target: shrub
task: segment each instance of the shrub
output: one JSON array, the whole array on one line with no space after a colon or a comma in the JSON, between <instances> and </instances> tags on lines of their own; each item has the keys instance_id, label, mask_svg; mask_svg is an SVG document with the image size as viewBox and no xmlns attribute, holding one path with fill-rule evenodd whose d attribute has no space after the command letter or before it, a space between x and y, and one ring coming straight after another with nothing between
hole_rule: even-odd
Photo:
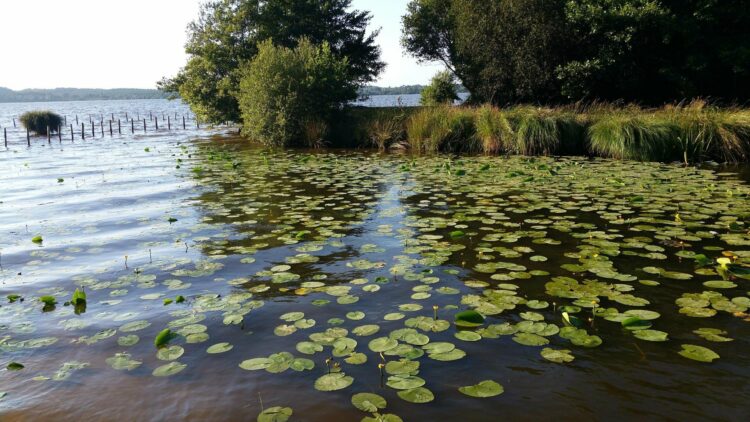
<instances>
[{"instance_id":1,"label":"shrub","mask_svg":"<svg viewBox=\"0 0 750 422\"><path fill-rule=\"evenodd\" d=\"M316 46L303 38L296 48L277 47L269 40L260 44L258 54L246 67L240 83L239 101L243 122L243 133L255 140L274 147L291 146L319 147L323 145L328 132L332 115L347 103L357 97L356 85L348 71L347 59L338 59L332 52L328 44Z\"/></svg>"},{"instance_id":2,"label":"shrub","mask_svg":"<svg viewBox=\"0 0 750 422\"><path fill-rule=\"evenodd\" d=\"M47 135L47 128L49 128L51 132L57 132L58 128L62 125L63 121L62 117L59 115L50 111L32 111L24 113L20 117L20 122L29 130L39 135Z\"/></svg>"},{"instance_id":3,"label":"shrub","mask_svg":"<svg viewBox=\"0 0 750 422\"><path fill-rule=\"evenodd\" d=\"M452 104L455 100L459 99L457 93L454 75L450 71L446 70L437 73L432 79L429 85L425 87L421 93L420 104L427 106L434 106L439 105Z\"/></svg>"}]
</instances>

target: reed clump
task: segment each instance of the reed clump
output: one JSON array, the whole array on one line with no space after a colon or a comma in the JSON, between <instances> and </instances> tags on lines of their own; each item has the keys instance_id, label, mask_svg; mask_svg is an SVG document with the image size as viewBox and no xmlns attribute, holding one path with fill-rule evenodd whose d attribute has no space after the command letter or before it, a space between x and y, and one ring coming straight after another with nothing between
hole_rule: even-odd
<instances>
[{"instance_id":1,"label":"reed clump","mask_svg":"<svg viewBox=\"0 0 750 422\"><path fill-rule=\"evenodd\" d=\"M23 126L32 132L38 135L47 135L48 131L56 133L58 129L63 123L63 118L59 115L50 111L30 111L21 115L19 119Z\"/></svg>"}]
</instances>

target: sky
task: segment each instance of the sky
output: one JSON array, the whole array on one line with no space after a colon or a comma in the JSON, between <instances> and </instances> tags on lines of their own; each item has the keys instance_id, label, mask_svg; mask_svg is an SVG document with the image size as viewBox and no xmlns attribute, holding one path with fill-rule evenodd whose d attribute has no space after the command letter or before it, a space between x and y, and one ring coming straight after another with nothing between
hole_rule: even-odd
<instances>
[{"instance_id":1,"label":"sky","mask_svg":"<svg viewBox=\"0 0 750 422\"><path fill-rule=\"evenodd\" d=\"M155 82L165 76L174 75L187 60L184 50L187 24L198 16L200 0L0 0L0 86L13 89L69 87L84 88L155 88ZM372 11L371 29L382 28L377 40L382 49L382 58L388 65L375 84L383 86L395 86L411 84L425 84L442 67L436 64L420 65L412 58L405 55L400 45L401 16L405 13L407 0L353 0L353 8Z\"/></svg>"}]
</instances>

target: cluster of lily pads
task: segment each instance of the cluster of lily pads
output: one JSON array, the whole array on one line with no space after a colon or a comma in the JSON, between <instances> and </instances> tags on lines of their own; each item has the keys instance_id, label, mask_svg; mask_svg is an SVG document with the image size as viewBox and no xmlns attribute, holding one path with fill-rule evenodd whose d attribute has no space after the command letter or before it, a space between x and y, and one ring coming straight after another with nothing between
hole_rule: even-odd
<instances>
[{"instance_id":1,"label":"cluster of lily pads","mask_svg":"<svg viewBox=\"0 0 750 422\"><path fill-rule=\"evenodd\" d=\"M624 339L660 343L676 355L706 363L720 358L709 346L733 341L725 328L728 317L750 321L750 205L750 187L711 171L657 164L574 159L398 157L324 153L317 154L235 149L230 146L201 146L190 176L201 192L191 202L203 216L178 234L179 240L201 251L201 259L177 258L116 272L79 276L57 286L14 291L0 310L0 350L12 355L58 343L56 332L77 333L67 347L94 346L101 342L116 342L120 350L104 360L115 371L135 371L145 364L154 377L175 376L190 369L185 359L229 359L252 377L314 375L310 388L322 392L350 389L352 406L368 414L365 421L400 421L400 417L387 411L387 397L367 390L355 377L358 367L370 367L380 375L381 393L415 404L428 404L447 391L439 369L466 358L474 365L472 351L482 347L531 347L542 362L575 365L576 354ZM462 380L455 397L492 398L505 392L500 380L501 369L484 377ZM68 380L74 371L85 371L91 362L70 361L38 379ZM253 330L252 337L279 348L268 356L249 353L244 329ZM276 406L260 411L259 421L285 421L294 414L290 407ZM231 327L235 340L210 342L215 332ZM153 357L135 351L143 337L154 343ZM649 309L669 294L670 313ZM254 322L283 307L271 325ZM679 333L668 329L680 317L689 317ZM672 344L671 335L692 338L690 343ZM607 337L603 324L620 329ZM716 318L712 327L692 322ZM678 294L659 291L666 284ZM30 337L40 327L45 337ZM438 363L424 371L423 362ZM228 352L240 350L243 360ZM187 218L168 222L187 224Z\"/></svg>"}]
</instances>

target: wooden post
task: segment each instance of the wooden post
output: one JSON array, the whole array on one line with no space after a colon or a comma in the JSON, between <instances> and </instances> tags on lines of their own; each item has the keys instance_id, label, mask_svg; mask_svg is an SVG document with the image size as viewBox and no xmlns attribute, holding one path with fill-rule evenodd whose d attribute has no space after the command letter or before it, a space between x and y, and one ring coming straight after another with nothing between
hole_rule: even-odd
<instances>
[{"instance_id":1,"label":"wooden post","mask_svg":"<svg viewBox=\"0 0 750 422\"><path fill-rule=\"evenodd\" d=\"M146 123L146 119L144 117L143 122L144 134L147 130Z\"/></svg>"},{"instance_id":2,"label":"wooden post","mask_svg":"<svg viewBox=\"0 0 750 422\"><path fill-rule=\"evenodd\" d=\"M113 133L112 120L109 121L109 126L110 136L113 136Z\"/></svg>"},{"instance_id":3,"label":"wooden post","mask_svg":"<svg viewBox=\"0 0 750 422\"><path fill-rule=\"evenodd\" d=\"M64 115L64 125L67 125L67 115Z\"/></svg>"},{"instance_id":4,"label":"wooden post","mask_svg":"<svg viewBox=\"0 0 750 422\"><path fill-rule=\"evenodd\" d=\"M120 135L122 134L121 129L121 122L119 118L118 119L118 134Z\"/></svg>"},{"instance_id":5,"label":"wooden post","mask_svg":"<svg viewBox=\"0 0 750 422\"><path fill-rule=\"evenodd\" d=\"M131 120L131 134L134 134L134 120Z\"/></svg>"},{"instance_id":6,"label":"wooden post","mask_svg":"<svg viewBox=\"0 0 750 422\"><path fill-rule=\"evenodd\" d=\"M71 137L71 142L74 142L74 133L73 126L71 123L70 127Z\"/></svg>"},{"instance_id":7,"label":"wooden post","mask_svg":"<svg viewBox=\"0 0 750 422\"><path fill-rule=\"evenodd\" d=\"M104 137L104 129L103 120L101 120L100 123L101 136Z\"/></svg>"},{"instance_id":8,"label":"wooden post","mask_svg":"<svg viewBox=\"0 0 750 422\"><path fill-rule=\"evenodd\" d=\"M183 130L187 129L186 128L185 118L183 114L182 118L182 122Z\"/></svg>"},{"instance_id":9,"label":"wooden post","mask_svg":"<svg viewBox=\"0 0 750 422\"><path fill-rule=\"evenodd\" d=\"M13 120L13 127L16 128L16 122L14 117Z\"/></svg>"},{"instance_id":10,"label":"wooden post","mask_svg":"<svg viewBox=\"0 0 750 422\"><path fill-rule=\"evenodd\" d=\"M114 115L112 112L111 116L111 120L114 120Z\"/></svg>"},{"instance_id":11,"label":"wooden post","mask_svg":"<svg viewBox=\"0 0 750 422\"><path fill-rule=\"evenodd\" d=\"M82 140L85 140L85 125L82 121L81 123L81 136Z\"/></svg>"},{"instance_id":12,"label":"wooden post","mask_svg":"<svg viewBox=\"0 0 750 422\"><path fill-rule=\"evenodd\" d=\"M77 126L79 124L79 120L77 115L75 115L76 123Z\"/></svg>"},{"instance_id":13,"label":"wooden post","mask_svg":"<svg viewBox=\"0 0 750 422\"><path fill-rule=\"evenodd\" d=\"M95 122L94 124L92 120L92 138L95 138Z\"/></svg>"},{"instance_id":14,"label":"wooden post","mask_svg":"<svg viewBox=\"0 0 750 422\"><path fill-rule=\"evenodd\" d=\"M57 130L58 134L58 139L61 144L62 142L62 137L61 130L61 126L58 126Z\"/></svg>"},{"instance_id":15,"label":"wooden post","mask_svg":"<svg viewBox=\"0 0 750 422\"><path fill-rule=\"evenodd\" d=\"M198 121L197 116L195 120L196 122L196 128L199 129L200 129L199 123L199 119Z\"/></svg>"},{"instance_id":16,"label":"wooden post","mask_svg":"<svg viewBox=\"0 0 750 422\"><path fill-rule=\"evenodd\" d=\"M149 112L149 119L152 120L153 120L153 117L152 112Z\"/></svg>"},{"instance_id":17,"label":"wooden post","mask_svg":"<svg viewBox=\"0 0 750 422\"><path fill-rule=\"evenodd\" d=\"M170 116L167 116L168 130L169 131L171 131L171 123Z\"/></svg>"},{"instance_id":18,"label":"wooden post","mask_svg":"<svg viewBox=\"0 0 750 422\"><path fill-rule=\"evenodd\" d=\"M155 130L158 131L158 117L154 117L155 126Z\"/></svg>"},{"instance_id":19,"label":"wooden post","mask_svg":"<svg viewBox=\"0 0 750 422\"><path fill-rule=\"evenodd\" d=\"M29 130L30 129L26 128L27 140L27 144L30 148L31 145L30 144L30 137Z\"/></svg>"},{"instance_id":20,"label":"wooden post","mask_svg":"<svg viewBox=\"0 0 750 422\"><path fill-rule=\"evenodd\" d=\"M4 130L4 141L6 149L8 148L7 135L7 128L2 129Z\"/></svg>"},{"instance_id":21,"label":"wooden post","mask_svg":"<svg viewBox=\"0 0 750 422\"><path fill-rule=\"evenodd\" d=\"M49 126L46 127L47 131L48 143L51 143L51 131Z\"/></svg>"},{"instance_id":22,"label":"wooden post","mask_svg":"<svg viewBox=\"0 0 750 422\"><path fill-rule=\"evenodd\" d=\"M125 112L125 119L127 122L128 118L128 114L129 113Z\"/></svg>"}]
</instances>

